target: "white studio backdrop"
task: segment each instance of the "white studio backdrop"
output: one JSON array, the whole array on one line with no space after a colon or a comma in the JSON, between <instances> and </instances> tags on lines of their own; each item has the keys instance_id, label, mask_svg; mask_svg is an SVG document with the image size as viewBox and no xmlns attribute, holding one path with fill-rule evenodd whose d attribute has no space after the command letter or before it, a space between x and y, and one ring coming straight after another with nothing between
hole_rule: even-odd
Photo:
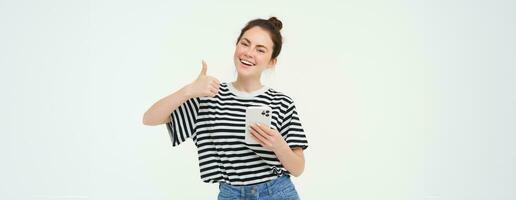
<instances>
[{"instance_id":1,"label":"white studio backdrop","mask_svg":"<svg viewBox=\"0 0 516 200\"><path fill-rule=\"evenodd\" d=\"M154 102L192 81L199 74L202 58L208 62L208 73L224 82L233 81L236 75L232 59L235 41L242 27L251 19L276 16L283 21L284 44L276 70L265 75L264 83L291 96L295 101L309 141L309 148L305 151L306 167L304 174L293 179L302 199L406 200L421 199L516 199L516 178L515 119L516 15L514 1L271 1L238 2L234 1L128 1L0 0L0 121L0 199L216 199L218 185L203 183L200 179L195 145L190 141L172 149L165 126L143 126L142 115Z\"/></svg>"}]
</instances>

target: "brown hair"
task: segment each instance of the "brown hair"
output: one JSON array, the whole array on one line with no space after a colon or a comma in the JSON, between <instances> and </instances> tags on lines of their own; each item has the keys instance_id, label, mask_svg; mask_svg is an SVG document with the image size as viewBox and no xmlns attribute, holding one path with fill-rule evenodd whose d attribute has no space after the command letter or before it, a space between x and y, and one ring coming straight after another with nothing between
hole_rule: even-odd
<instances>
[{"instance_id":1,"label":"brown hair","mask_svg":"<svg viewBox=\"0 0 516 200\"><path fill-rule=\"evenodd\" d=\"M248 30L256 26L257 26L269 32L270 37L273 42L273 50L271 58L271 60L276 58L279 54L281 50L282 44L282 37L280 31L282 28L282 22L275 17L271 17L267 20L263 19L255 19L248 22L246 26L242 29L240 34L237 40L237 45L240 40L243 34Z\"/></svg>"}]
</instances>

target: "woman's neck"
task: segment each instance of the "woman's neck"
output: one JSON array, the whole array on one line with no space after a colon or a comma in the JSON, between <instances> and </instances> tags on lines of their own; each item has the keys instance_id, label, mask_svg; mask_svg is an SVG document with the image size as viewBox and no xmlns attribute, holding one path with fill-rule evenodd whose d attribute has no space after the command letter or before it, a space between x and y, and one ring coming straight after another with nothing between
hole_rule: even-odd
<instances>
[{"instance_id":1,"label":"woman's neck","mask_svg":"<svg viewBox=\"0 0 516 200\"><path fill-rule=\"evenodd\" d=\"M263 86L260 81L259 79L245 79L238 77L236 81L233 82L233 87L237 90L248 93L256 91L262 88Z\"/></svg>"}]
</instances>

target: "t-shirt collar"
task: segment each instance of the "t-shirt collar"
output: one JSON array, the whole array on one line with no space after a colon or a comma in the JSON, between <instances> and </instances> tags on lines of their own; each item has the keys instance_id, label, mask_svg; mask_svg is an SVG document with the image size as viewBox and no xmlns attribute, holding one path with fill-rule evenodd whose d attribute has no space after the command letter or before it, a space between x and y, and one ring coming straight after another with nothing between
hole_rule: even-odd
<instances>
[{"instance_id":1,"label":"t-shirt collar","mask_svg":"<svg viewBox=\"0 0 516 200\"><path fill-rule=\"evenodd\" d=\"M248 92L240 91L238 90L234 87L232 82L228 82L228 89L234 94L239 97L247 97L245 98L253 97L257 96L266 92L269 88L269 87L264 85L263 87L259 89L252 92Z\"/></svg>"}]
</instances>

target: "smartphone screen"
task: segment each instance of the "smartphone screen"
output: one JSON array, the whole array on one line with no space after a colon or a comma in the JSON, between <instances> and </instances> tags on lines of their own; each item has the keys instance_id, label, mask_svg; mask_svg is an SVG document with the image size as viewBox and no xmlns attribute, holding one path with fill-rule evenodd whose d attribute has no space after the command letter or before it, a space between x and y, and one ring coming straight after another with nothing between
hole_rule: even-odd
<instances>
[{"instance_id":1,"label":"smartphone screen","mask_svg":"<svg viewBox=\"0 0 516 200\"><path fill-rule=\"evenodd\" d=\"M249 126L255 123L258 123L266 125L269 127L271 126L272 113L272 109L268 106L254 106L252 107L247 107L246 110L246 121L245 126L246 124L245 133L245 142L248 144L261 145L252 137L250 129L252 128Z\"/></svg>"}]
</instances>

